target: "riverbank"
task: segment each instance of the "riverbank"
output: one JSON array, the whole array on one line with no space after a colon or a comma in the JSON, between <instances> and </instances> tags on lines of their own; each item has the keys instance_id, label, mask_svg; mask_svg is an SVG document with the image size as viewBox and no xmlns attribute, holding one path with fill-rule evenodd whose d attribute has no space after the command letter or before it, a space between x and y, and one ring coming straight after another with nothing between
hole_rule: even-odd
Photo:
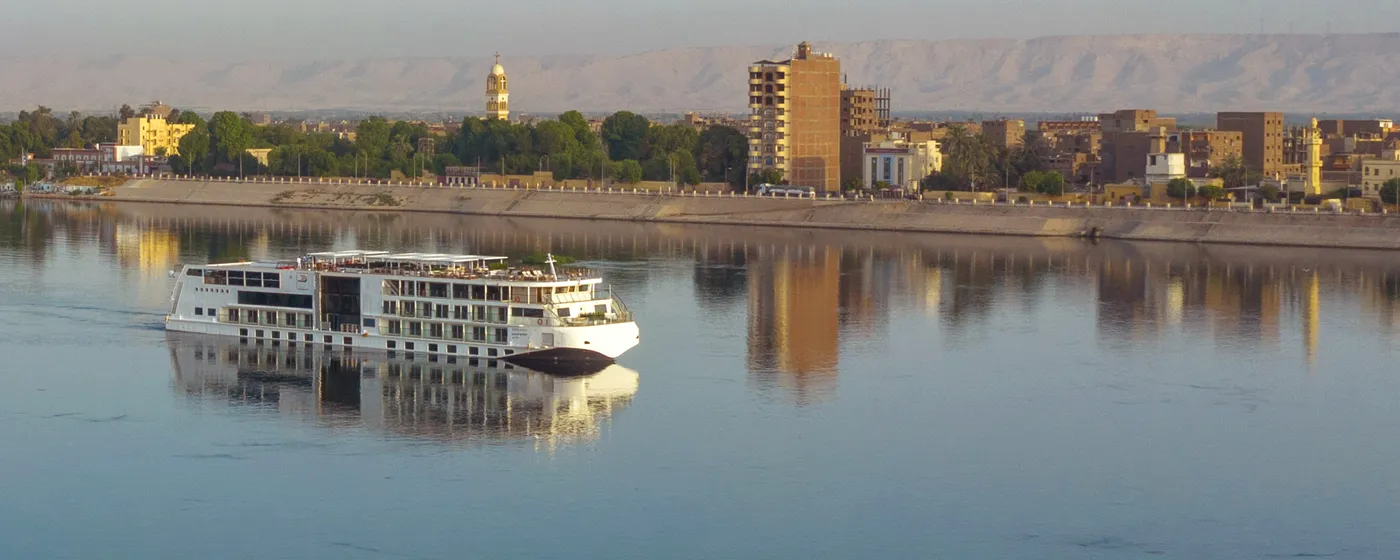
<instances>
[{"instance_id":1,"label":"riverbank","mask_svg":"<svg viewBox=\"0 0 1400 560\"><path fill-rule=\"evenodd\" d=\"M471 189L377 185L183 181L160 179L137 179L113 189L104 201L148 202L294 208L430 212L454 214L679 223L1046 237L1073 237L1092 232L1105 239L1400 250L1400 216L1171 210L1142 208L955 205L908 201L858 201L679 195L675 194L496 189Z\"/></svg>"}]
</instances>

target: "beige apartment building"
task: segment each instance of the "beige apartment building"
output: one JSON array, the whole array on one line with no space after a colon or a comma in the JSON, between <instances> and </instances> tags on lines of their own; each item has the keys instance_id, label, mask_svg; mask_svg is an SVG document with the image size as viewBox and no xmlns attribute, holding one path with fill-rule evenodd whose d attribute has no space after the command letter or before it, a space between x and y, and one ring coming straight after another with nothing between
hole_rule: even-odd
<instances>
[{"instance_id":1,"label":"beige apartment building","mask_svg":"<svg viewBox=\"0 0 1400 560\"><path fill-rule=\"evenodd\" d=\"M813 52L810 43L799 43L793 58L782 61L759 61L749 67L749 106L751 111L749 132L749 173L755 173L776 168L794 186L811 187L821 192L840 192L841 99L840 62L830 54Z\"/></svg>"},{"instance_id":2,"label":"beige apartment building","mask_svg":"<svg viewBox=\"0 0 1400 560\"><path fill-rule=\"evenodd\" d=\"M992 145L1004 150L1018 147L1023 144L1026 130L1025 124L1023 120L1000 119L982 121L982 133Z\"/></svg>"}]
</instances>

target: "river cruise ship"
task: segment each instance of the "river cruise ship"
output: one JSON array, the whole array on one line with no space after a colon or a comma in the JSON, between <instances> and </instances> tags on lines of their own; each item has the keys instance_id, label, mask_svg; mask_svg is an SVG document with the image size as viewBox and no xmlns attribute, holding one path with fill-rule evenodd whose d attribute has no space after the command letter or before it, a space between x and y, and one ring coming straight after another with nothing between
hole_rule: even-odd
<instances>
[{"instance_id":1,"label":"river cruise ship","mask_svg":"<svg viewBox=\"0 0 1400 560\"><path fill-rule=\"evenodd\" d=\"M544 267L512 266L505 257L354 250L312 253L292 261L187 265L177 273L166 330L235 337L258 342L316 344L446 356L502 360L525 365L553 365L607 364L639 343L639 330L630 312L595 271L557 266L551 255Z\"/></svg>"}]
</instances>

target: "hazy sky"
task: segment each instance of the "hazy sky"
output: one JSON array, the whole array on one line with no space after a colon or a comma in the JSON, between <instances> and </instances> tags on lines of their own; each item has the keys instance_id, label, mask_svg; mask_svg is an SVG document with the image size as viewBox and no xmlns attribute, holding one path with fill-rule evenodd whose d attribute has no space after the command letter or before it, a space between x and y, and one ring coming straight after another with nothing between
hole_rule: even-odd
<instances>
[{"instance_id":1,"label":"hazy sky","mask_svg":"<svg viewBox=\"0 0 1400 560\"><path fill-rule=\"evenodd\" d=\"M543 0L411 0L240 0L236 2L201 0L48 0L44 2L14 2L2 10L10 24L0 36L0 57L49 53L131 54L162 53L205 57L318 59L340 57L435 55L484 56L496 50L519 55L574 53L626 53L685 46L789 44L804 39L820 42L907 38L922 39L1002 37L1023 38L1050 35L1201 32L1205 33L1258 32L1262 21L1266 32L1311 32L1385 32L1400 31L1400 0L1353 0L1337 6L1315 0L772 0L706 0L702 2L670 2L651 0L592 0L584 3ZM794 10L789 26L761 23L762 16L776 16Z\"/></svg>"}]
</instances>

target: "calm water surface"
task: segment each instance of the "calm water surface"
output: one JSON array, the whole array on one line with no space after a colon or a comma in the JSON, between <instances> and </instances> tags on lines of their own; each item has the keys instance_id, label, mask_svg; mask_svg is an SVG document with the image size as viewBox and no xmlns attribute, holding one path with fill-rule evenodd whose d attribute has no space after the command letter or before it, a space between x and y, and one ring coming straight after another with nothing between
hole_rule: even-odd
<instances>
[{"instance_id":1,"label":"calm water surface","mask_svg":"<svg viewBox=\"0 0 1400 560\"><path fill-rule=\"evenodd\" d=\"M376 214L0 201L0 558L1142 558L1393 558L1400 554L1400 368L1395 344L1400 316L1400 258L1388 253L794 231ZM168 338L161 328L173 268L212 260L286 258L305 252L354 247L405 251L567 254L600 269L640 318L643 343L597 379L564 380L538 374L286 348L251 348L217 339Z\"/></svg>"}]
</instances>

